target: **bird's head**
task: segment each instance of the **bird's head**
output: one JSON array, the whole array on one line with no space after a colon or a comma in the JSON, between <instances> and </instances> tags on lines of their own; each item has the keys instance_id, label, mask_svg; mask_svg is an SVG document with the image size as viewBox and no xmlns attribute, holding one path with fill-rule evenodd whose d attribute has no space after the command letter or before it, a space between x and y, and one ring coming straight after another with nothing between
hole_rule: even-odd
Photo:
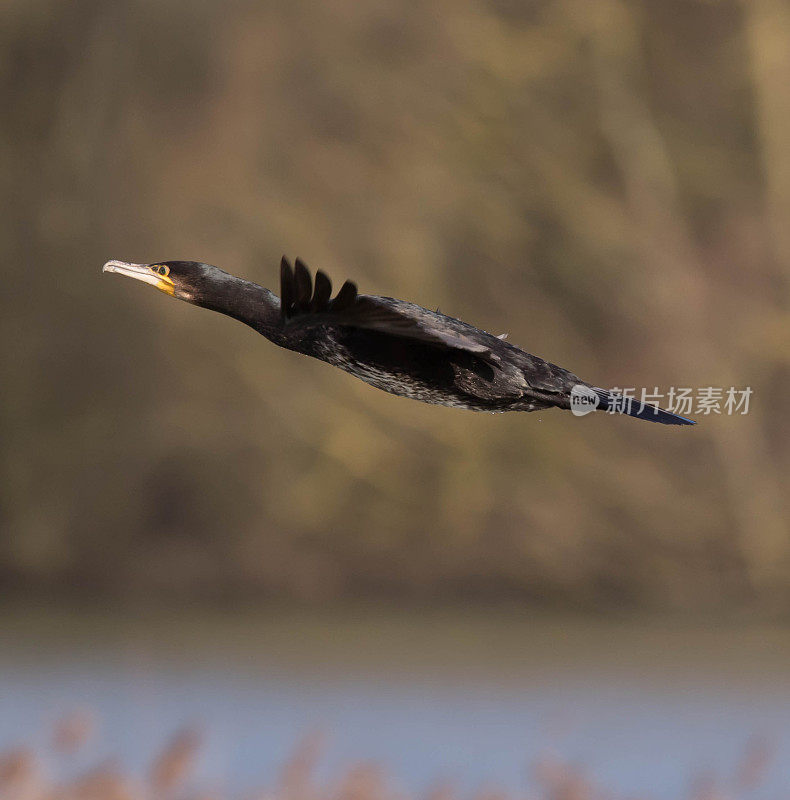
<instances>
[{"instance_id":1,"label":"bird's head","mask_svg":"<svg viewBox=\"0 0 790 800\"><path fill-rule=\"evenodd\" d=\"M200 304L202 298L209 294L213 294L235 278L217 267L199 262L185 261L167 261L148 264L139 264L113 260L104 264L102 272L114 272L149 284L171 296L191 303Z\"/></svg>"}]
</instances>

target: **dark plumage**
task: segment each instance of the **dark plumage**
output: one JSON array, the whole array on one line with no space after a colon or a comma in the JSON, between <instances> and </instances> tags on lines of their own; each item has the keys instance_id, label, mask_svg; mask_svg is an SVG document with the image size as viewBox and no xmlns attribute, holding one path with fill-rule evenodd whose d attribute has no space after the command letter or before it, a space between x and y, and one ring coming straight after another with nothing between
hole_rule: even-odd
<instances>
[{"instance_id":1,"label":"dark plumage","mask_svg":"<svg viewBox=\"0 0 790 800\"><path fill-rule=\"evenodd\" d=\"M313 280L305 264L297 258L294 269L284 257L281 263L281 298L264 288L231 275L215 267L197 262L171 261L145 265L111 261L103 267L149 283L175 297L231 316L250 326L279 346L323 360L384 391L430 403L488 412L531 411L553 407L570 409L572 392L586 394L599 409L617 405L621 413L667 424L694 424L691 420L634 400L628 400L588 384L569 371L541 359L467 323L409 302L387 297L359 295L355 284L347 280L333 298L330 279L319 270Z\"/></svg>"}]
</instances>

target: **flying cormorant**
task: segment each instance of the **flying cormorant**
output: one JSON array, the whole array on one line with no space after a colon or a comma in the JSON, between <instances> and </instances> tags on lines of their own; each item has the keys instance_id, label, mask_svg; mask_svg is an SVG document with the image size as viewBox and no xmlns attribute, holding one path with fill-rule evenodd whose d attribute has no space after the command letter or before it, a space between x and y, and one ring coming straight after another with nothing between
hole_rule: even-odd
<instances>
[{"instance_id":1,"label":"flying cormorant","mask_svg":"<svg viewBox=\"0 0 790 800\"><path fill-rule=\"evenodd\" d=\"M329 277L318 270L314 283L305 264L297 258L294 270L285 258L281 259L280 298L268 289L234 276L214 266L191 261L169 261L143 265L109 260L102 271L115 272L148 283L176 298L225 314L245 323L277 345L325 361L386 392L430 403L488 412L531 411L555 407L583 412L597 408L665 424L689 425L693 421L646 403L592 386L569 371L530 354L495 336L457 319L395 298L358 294L356 285L347 280L333 299Z\"/></svg>"}]
</instances>

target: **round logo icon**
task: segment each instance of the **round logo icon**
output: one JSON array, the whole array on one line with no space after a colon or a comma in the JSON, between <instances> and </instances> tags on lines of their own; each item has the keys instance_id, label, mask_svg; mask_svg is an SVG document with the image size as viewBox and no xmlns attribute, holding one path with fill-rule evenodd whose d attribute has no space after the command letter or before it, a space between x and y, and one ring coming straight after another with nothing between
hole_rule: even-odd
<instances>
[{"instance_id":1,"label":"round logo icon","mask_svg":"<svg viewBox=\"0 0 790 800\"><path fill-rule=\"evenodd\" d=\"M570 410L576 416L583 416L595 410L599 406L600 399L597 393L589 387L581 384L576 384L572 389L570 395Z\"/></svg>"}]
</instances>

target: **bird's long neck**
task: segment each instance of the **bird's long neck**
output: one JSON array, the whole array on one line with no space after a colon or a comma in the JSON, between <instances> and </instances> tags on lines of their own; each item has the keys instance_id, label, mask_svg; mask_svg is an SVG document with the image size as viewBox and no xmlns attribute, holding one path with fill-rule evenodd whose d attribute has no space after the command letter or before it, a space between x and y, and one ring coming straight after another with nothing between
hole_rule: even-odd
<instances>
[{"instance_id":1,"label":"bird's long neck","mask_svg":"<svg viewBox=\"0 0 790 800\"><path fill-rule=\"evenodd\" d=\"M278 338L281 327L280 318L280 299L269 290L254 283L230 275L218 286L212 286L210 290L198 293L193 300L194 304L232 317L250 326L268 338L274 340Z\"/></svg>"}]
</instances>

